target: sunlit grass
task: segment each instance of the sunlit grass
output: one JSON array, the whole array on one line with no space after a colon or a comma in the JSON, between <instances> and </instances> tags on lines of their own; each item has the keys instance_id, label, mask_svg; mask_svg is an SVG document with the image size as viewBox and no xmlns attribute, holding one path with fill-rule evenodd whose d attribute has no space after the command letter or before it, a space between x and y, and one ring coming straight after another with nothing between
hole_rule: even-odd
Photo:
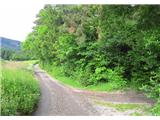
<instances>
[{"instance_id":1,"label":"sunlit grass","mask_svg":"<svg viewBox=\"0 0 160 120\"><path fill-rule=\"evenodd\" d=\"M54 78L63 84L67 85L71 87L85 89L85 87L83 86L77 81L70 77L66 77L63 73L62 71L61 73L61 69L57 67L52 66L52 70L47 72Z\"/></svg>"},{"instance_id":2,"label":"sunlit grass","mask_svg":"<svg viewBox=\"0 0 160 120\"><path fill-rule=\"evenodd\" d=\"M114 108L119 111L121 112L125 112L130 110L134 110L133 114L132 112L131 115L134 116L138 116L145 115L149 114L149 111L151 107L145 104L140 104L126 103L112 103L98 100L94 100L95 104L101 105L101 106Z\"/></svg>"},{"instance_id":3,"label":"sunlit grass","mask_svg":"<svg viewBox=\"0 0 160 120\"><path fill-rule=\"evenodd\" d=\"M51 69L45 68L44 68L51 76L63 84L71 87L76 88L88 90L99 91L113 91L113 87L114 83L113 82L111 83L99 83L96 85L82 86L84 85L80 84L80 82L75 79L71 77L66 77L64 74L63 70L59 67L53 66L48 67Z\"/></svg>"},{"instance_id":4,"label":"sunlit grass","mask_svg":"<svg viewBox=\"0 0 160 120\"><path fill-rule=\"evenodd\" d=\"M26 69L28 65L27 63L23 62L6 61L2 63L1 73L2 71L1 88L1 115L27 115L32 113L37 102L40 94L38 81L36 81L34 77L33 72Z\"/></svg>"}]
</instances>

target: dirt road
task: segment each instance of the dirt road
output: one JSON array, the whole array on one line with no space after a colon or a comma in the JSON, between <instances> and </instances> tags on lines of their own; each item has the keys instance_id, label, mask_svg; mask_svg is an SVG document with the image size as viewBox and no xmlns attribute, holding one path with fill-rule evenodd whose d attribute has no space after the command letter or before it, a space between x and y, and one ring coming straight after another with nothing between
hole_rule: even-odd
<instances>
[{"instance_id":1,"label":"dirt road","mask_svg":"<svg viewBox=\"0 0 160 120\"><path fill-rule=\"evenodd\" d=\"M37 111L33 114L38 116L42 115L46 116L47 115L54 115L58 116L67 115L73 116L84 115L93 115L94 112L95 116L97 114L90 105L85 99L81 100L81 97L76 95L75 94L73 91L66 87L62 85L49 76L47 73L39 69L38 66L35 66L35 74L38 80L40 80L41 93L41 97L39 102ZM85 101L85 105L81 103Z\"/></svg>"},{"instance_id":2,"label":"dirt road","mask_svg":"<svg viewBox=\"0 0 160 120\"><path fill-rule=\"evenodd\" d=\"M115 108L100 106L101 105L96 105L93 101L97 100L101 100L114 103L127 103L150 104L154 103L150 100L146 99L143 95L134 93L133 92L121 93L103 93L88 91L79 90L68 87L61 84L53 78L49 76L46 72L42 70L37 66L35 66L35 75L37 79L38 79L40 83L41 93L40 101L39 101L37 110L36 111L33 115L38 116L77 116L98 115L130 115L130 113L126 112L121 112L114 109Z\"/></svg>"}]
</instances>

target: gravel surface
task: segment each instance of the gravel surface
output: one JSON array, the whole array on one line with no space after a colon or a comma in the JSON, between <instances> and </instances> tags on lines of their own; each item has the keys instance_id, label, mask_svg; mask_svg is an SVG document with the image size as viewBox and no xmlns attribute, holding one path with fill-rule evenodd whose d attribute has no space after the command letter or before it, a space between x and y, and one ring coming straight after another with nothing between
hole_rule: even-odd
<instances>
[{"instance_id":1,"label":"gravel surface","mask_svg":"<svg viewBox=\"0 0 160 120\"><path fill-rule=\"evenodd\" d=\"M41 93L40 101L39 101L37 110L32 114L35 116L78 116L101 115L106 115L110 116L117 115L130 115L130 111L126 112L120 112L115 109L110 107L102 106L98 105L93 102L95 100L102 100L107 102L116 103L130 103L145 104L152 105L154 102L152 100L148 99L142 94L131 91L121 92L115 92L111 93L103 92L97 92L84 90L80 90L63 85L49 75L44 71L42 70L36 65L35 68L35 75L37 79L40 83Z\"/></svg>"},{"instance_id":2,"label":"gravel surface","mask_svg":"<svg viewBox=\"0 0 160 120\"><path fill-rule=\"evenodd\" d=\"M51 116L49 115L58 116L79 116L94 115L98 115L98 114L86 100L82 98L84 97L75 95L77 93L75 93L69 88L62 85L49 76L47 73L39 69L38 66L35 66L35 75L38 80L40 80L41 95L40 100L38 104L38 107L36 111L33 115L38 116Z\"/></svg>"}]
</instances>

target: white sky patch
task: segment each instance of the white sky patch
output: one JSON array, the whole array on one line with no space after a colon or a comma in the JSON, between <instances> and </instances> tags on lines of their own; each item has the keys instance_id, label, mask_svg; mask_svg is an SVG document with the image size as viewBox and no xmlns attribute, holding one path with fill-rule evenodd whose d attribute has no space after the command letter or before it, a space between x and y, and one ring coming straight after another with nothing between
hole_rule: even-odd
<instances>
[{"instance_id":1,"label":"white sky patch","mask_svg":"<svg viewBox=\"0 0 160 120\"><path fill-rule=\"evenodd\" d=\"M35 0L29 1L31 0L26 1L22 0L4 0L2 1L4 2L0 1L0 35L1 37L5 37L17 40L24 41L28 33L30 33L32 30L32 28L34 25L33 21L34 22L36 18L36 14L38 14L40 9L41 9L44 7L46 0L44 3L44 0Z\"/></svg>"}]
</instances>

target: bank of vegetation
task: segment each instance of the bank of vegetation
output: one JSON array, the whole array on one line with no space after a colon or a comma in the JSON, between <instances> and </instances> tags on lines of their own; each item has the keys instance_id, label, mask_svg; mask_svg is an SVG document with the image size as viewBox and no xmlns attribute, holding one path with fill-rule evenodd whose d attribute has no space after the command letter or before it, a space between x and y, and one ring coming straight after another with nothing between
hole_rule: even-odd
<instances>
[{"instance_id":1,"label":"bank of vegetation","mask_svg":"<svg viewBox=\"0 0 160 120\"><path fill-rule=\"evenodd\" d=\"M54 67L58 68L63 75L77 82L82 86L97 86L101 84L105 85L106 89L113 90L122 89L127 86L133 87L144 92L150 97L156 100L158 102L152 110L153 115L160 115L160 43L160 6L152 5L149 6L145 5L128 6L104 5L74 5L76 6L68 5L46 5L39 13L37 16L36 25L33 29L33 32L29 34L23 46L26 51L32 56L40 60L41 66L52 73Z\"/></svg>"},{"instance_id":2,"label":"bank of vegetation","mask_svg":"<svg viewBox=\"0 0 160 120\"><path fill-rule=\"evenodd\" d=\"M2 116L15 115L31 115L35 108L38 102L40 94L39 85L38 81L36 80L35 79L31 67L28 67L28 66L30 62L17 62L1 61L2 66L0 67L2 74L0 77L1 77L0 86L1 90L0 92L1 98L0 102L1 110L1 114Z\"/></svg>"}]
</instances>

